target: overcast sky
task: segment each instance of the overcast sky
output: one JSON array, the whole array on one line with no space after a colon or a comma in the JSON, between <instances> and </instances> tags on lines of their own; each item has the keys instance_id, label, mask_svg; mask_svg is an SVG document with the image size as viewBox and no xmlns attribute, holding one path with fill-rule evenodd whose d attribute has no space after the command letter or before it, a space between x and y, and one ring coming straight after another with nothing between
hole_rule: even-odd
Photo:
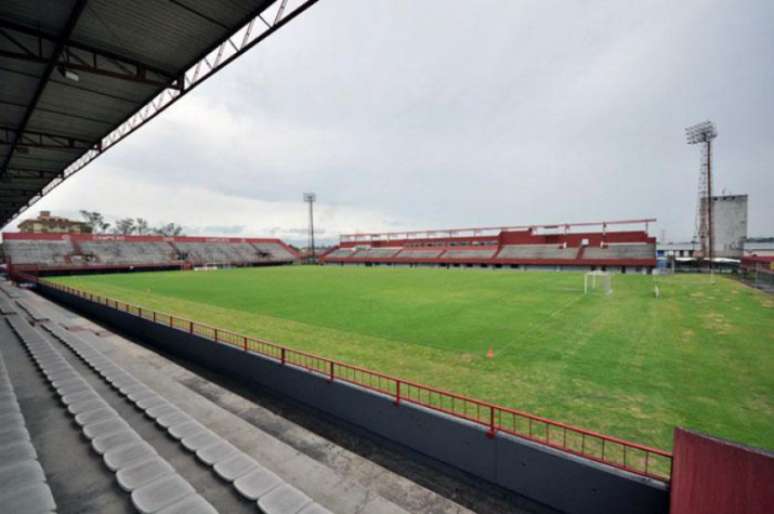
<instances>
[{"instance_id":1,"label":"overcast sky","mask_svg":"<svg viewBox=\"0 0 774 514\"><path fill-rule=\"evenodd\" d=\"M774 235L774 3L770 0L595 1L541 0L472 2L444 0L323 0L42 200L26 216L46 208L65 215L84 209L101 211L110 217L141 216L155 223L174 221L184 225L188 234L276 236L298 240L307 223L301 192L316 191L319 200L317 225L327 239L342 232L565 222L656 217L659 221L652 234L674 240L692 237L699 167L699 148L685 144L684 127L711 118L717 125L715 190L749 194L749 235Z\"/></svg>"}]
</instances>

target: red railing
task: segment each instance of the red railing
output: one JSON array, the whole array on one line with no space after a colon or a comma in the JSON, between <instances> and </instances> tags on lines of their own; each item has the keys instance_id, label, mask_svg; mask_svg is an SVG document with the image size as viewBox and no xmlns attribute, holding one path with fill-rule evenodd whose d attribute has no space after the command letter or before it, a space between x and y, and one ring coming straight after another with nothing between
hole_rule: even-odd
<instances>
[{"instance_id":1,"label":"red railing","mask_svg":"<svg viewBox=\"0 0 774 514\"><path fill-rule=\"evenodd\" d=\"M40 282L47 286L166 326L271 358L284 365L292 365L316 374L328 380L350 383L384 395L398 406L402 403L410 403L440 412L485 427L487 436L494 437L498 431L537 442L544 445L637 474L664 481L670 481L672 454L666 451L591 431L515 409L494 404L381 373L357 366L296 350L254 337L246 336L183 318L107 298L50 281L41 279Z\"/></svg>"}]
</instances>

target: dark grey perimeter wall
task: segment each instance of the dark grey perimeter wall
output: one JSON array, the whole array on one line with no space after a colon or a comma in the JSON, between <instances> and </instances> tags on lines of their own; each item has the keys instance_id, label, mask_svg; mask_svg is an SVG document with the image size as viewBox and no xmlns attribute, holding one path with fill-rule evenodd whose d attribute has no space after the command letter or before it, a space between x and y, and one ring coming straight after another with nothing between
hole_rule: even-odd
<instances>
[{"instance_id":1,"label":"dark grey perimeter wall","mask_svg":"<svg viewBox=\"0 0 774 514\"><path fill-rule=\"evenodd\" d=\"M617 514L640 513L655 514L668 512L668 488L663 484L569 455L505 434L498 434L493 438L486 437L485 428L410 404L395 405L392 399L345 383L334 382L292 366L283 366L276 361L166 327L40 284L39 291L44 295L92 318L116 327L123 332L165 351L232 377L238 377L247 382L254 382L359 426L471 474L568 513L588 514L611 513Z\"/></svg>"}]
</instances>

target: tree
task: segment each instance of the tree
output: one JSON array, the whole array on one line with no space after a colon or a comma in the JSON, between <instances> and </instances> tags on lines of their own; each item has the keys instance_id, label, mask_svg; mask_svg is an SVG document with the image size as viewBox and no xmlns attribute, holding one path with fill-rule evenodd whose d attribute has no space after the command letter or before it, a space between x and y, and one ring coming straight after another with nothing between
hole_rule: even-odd
<instances>
[{"instance_id":1,"label":"tree","mask_svg":"<svg viewBox=\"0 0 774 514\"><path fill-rule=\"evenodd\" d=\"M159 235L166 236L182 236L183 227L174 223L168 223L158 227L154 229L154 232Z\"/></svg>"},{"instance_id":2,"label":"tree","mask_svg":"<svg viewBox=\"0 0 774 514\"><path fill-rule=\"evenodd\" d=\"M135 231L137 235L146 235L150 233L151 229L147 221L143 218L135 218Z\"/></svg>"},{"instance_id":3,"label":"tree","mask_svg":"<svg viewBox=\"0 0 774 514\"><path fill-rule=\"evenodd\" d=\"M80 213L86 224L93 233L103 233L107 231L110 226L110 223L106 221L101 213L94 211L81 210Z\"/></svg>"},{"instance_id":4,"label":"tree","mask_svg":"<svg viewBox=\"0 0 774 514\"><path fill-rule=\"evenodd\" d=\"M124 218L116 221L113 229L113 233L121 235L130 235L135 232L136 227L135 227L133 218Z\"/></svg>"}]
</instances>

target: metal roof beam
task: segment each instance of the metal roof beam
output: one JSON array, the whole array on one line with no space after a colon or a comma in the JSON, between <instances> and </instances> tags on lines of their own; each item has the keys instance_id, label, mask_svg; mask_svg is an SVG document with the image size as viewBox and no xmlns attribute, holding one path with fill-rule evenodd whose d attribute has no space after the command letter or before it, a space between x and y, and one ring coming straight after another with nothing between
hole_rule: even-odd
<instances>
[{"instance_id":1,"label":"metal roof beam","mask_svg":"<svg viewBox=\"0 0 774 514\"><path fill-rule=\"evenodd\" d=\"M2 177L0 179L1 180L16 178L31 178L48 179L56 177L60 172L49 170L40 170L32 168L19 168L15 167L7 170L6 174Z\"/></svg>"},{"instance_id":2,"label":"metal roof beam","mask_svg":"<svg viewBox=\"0 0 774 514\"><path fill-rule=\"evenodd\" d=\"M131 70L113 63L112 69L107 69L108 64L96 54L75 57L75 53L65 50L57 63L57 67L63 74L65 70L87 73L94 75L129 81L157 87L170 87L179 88L176 81L170 78L155 79L148 77L148 69L138 66ZM0 57L42 64L48 63L49 59L39 53L19 52L0 50ZM80 62L72 62L75 58Z\"/></svg>"},{"instance_id":3,"label":"metal roof beam","mask_svg":"<svg viewBox=\"0 0 774 514\"><path fill-rule=\"evenodd\" d=\"M98 90L77 85L77 83L64 79L58 80L51 78L49 82L65 87L116 100L131 104L135 104L135 100L130 98ZM0 66L0 71L7 73L14 74L31 78L38 80L39 76L38 75L10 68L4 66Z\"/></svg>"},{"instance_id":4,"label":"metal roof beam","mask_svg":"<svg viewBox=\"0 0 774 514\"><path fill-rule=\"evenodd\" d=\"M99 49L76 41L69 40L65 42L64 49L71 52L77 50L81 53L87 53L112 62L118 66L126 66L144 69L166 78L170 80L174 78L174 74L157 66L142 62L138 60L120 55L103 49ZM0 28L6 31L5 35L0 30L0 35L4 35L7 39L11 39L14 35L8 34L11 31L36 38L35 48L40 48L42 42L46 42L54 45L59 39L57 36L34 29L5 20L0 20ZM29 52L33 54L37 54L37 50L30 50L29 47L23 47ZM15 43L18 47L21 42L17 36Z\"/></svg>"},{"instance_id":5,"label":"metal roof beam","mask_svg":"<svg viewBox=\"0 0 774 514\"><path fill-rule=\"evenodd\" d=\"M55 46L41 78L30 102L27 106L18 130L15 135L9 151L0 168L0 177L5 173L16 149L16 144L19 138L19 135L25 131L28 123L36 107L60 56L67 40L71 34L78 20L86 5L86 0L77 0L70 14L62 32L56 41Z\"/></svg>"},{"instance_id":6,"label":"metal roof beam","mask_svg":"<svg viewBox=\"0 0 774 514\"><path fill-rule=\"evenodd\" d=\"M171 83L159 93L149 96L143 106L130 115L120 124L102 136L99 142L54 176L53 180L17 209L12 216L4 220L3 224L8 222L36 203L41 198L86 166L100 155L164 111L198 86L253 47L273 34L315 4L319 0L305 0L288 12L286 8L286 2L280 2L272 24L268 22L260 15L264 8L253 9L235 28L233 33L206 49L175 78L175 84ZM8 161L0 169L0 177L4 168L8 169ZM64 116L73 116L67 113L54 112ZM75 47L74 42L68 42L71 48ZM85 45L79 45L81 49L86 50ZM49 68L54 69L57 63ZM97 122L101 120L89 120Z\"/></svg>"},{"instance_id":7,"label":"metal roof beam","mask_svg":"<svg viewBox=\"0 0 774 514\"><path fill-rule=\"evenodd\" d=\"M34 194L40 190L40 186L36 184L34 185L29 185L15 189L7 189L7 184L3 184L4 191L0 192L0 202L5 203L9 201L15 201L24 202L26 198Z\"/></svg>"},{"instance_id":8,"label":"metal roof beam","mask_svg":"<svg viewBox=\"0 0 774 514\"><path fill-rule=\"evenodd\" d=\"M91 148L94 145L88 141L64 135L54 134L28 130L25 132L21 133L16 129L9 127L0 126L0 145L10 145L16 136L18 137L17 146L22 146L32 148L57 149L64 150L82 150Z\"/></svg>"}]
</instances>

